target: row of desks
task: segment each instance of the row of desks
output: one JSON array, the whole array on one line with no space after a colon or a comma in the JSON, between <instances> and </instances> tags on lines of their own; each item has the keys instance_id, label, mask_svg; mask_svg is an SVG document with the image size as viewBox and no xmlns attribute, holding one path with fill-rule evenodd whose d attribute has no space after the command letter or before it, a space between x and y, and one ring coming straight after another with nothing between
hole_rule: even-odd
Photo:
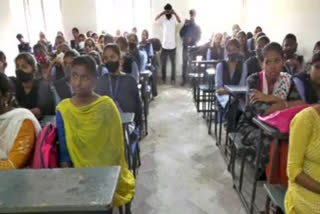
<instances>
[{"instance_id":1,"label":"row of desks","mask_svg":"<svg viewBox=\"0 0 320 214\"><path fill-rule=\"evenodd\" d=\"M0 202L0 213L75 213L79 214L84 213L104 213L111 208L112 202L117 185L120 172L120 166L100 168L78 168L56 169L45 169L37 170L29 169L6 171L0 171ZM121 113L122 125L126 126L134 121L134 113ZM41 125L55 124L55 116L45 116L41 121Z\"/></svg>"},{"instance_id":2,"label":"row of desks","mask_svg":"<svg viewBox=\"0 0 320 214\"><path fill-rule=\"evenodd\" d=\"M268 136L274 139L273 156L272 154L273 159L271 164L272 168L270 178L272 175L275 170L276 162L275 158L277 157L278 149L279 144L279 140L288 139L288 134L279 132L278 130L268 125L262 121L257 118L253 118L252 120L255 125L260 128L261 132L261 139L263 135ZM244 112L246 104L246 100L245 96L248 90L246 86L242 86L226 85L225 87L229 92L230 99L234 99L237 101L239 109ZM213 60L205 60L199 61L195 60L190 62L194 65L198 67L197 72L199 79L201 74L200 69L202 67L206 67L209 65L214 65L219 63ZM210 68L205 71L208 78L208 88L211 89L212 93L210 96L211 97L215 96L214 85L215 69L210 69ZM255 179L253 184L252 192L252 196L249 202L246 206L251 214L254 212L255 204L255 197L258 179ZM256 159L256 166L259 166L260 158L262 154L262 142L258 145L256 157L260 157ZM275 188L271 185L266 184L265 186L270 196L270 189ZM254 170L255 175L253 176L257 177L258 175L259 168L257 167ZM213 99L208 101L210 102L217 101ZM283 209L283 205L284 204L280 203L281 208ZM235 115L235 111L230 113ZM228 139L228 131L226 137ZM209 134L211 129L209 128ZM221 137L220 135L219 140L220 141ZM209 108L212 110L212 107ZM218 145L221 143L219 142ZM221 125L220 128L221 131Z\"/></svg>"}]
</instances>

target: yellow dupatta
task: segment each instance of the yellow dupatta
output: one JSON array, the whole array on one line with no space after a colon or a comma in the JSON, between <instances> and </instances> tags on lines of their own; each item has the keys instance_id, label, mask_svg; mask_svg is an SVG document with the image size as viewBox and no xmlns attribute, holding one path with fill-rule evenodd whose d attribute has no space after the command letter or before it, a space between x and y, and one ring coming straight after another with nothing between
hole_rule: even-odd
<instances>
[{"instance_id":1,"label":"yellow dupatta","mask_svg":"<svg viewBox=\"0 0 320 214\"><path fill-rule=\"evenodd\" d=\"M67 146L71 159L75 167L102 167L120 165L121 169L120 175L113 203L113 207L119 207L131 201L135 191L135 180L126 163L124 149L124 142L122 125L120 115L114 102L108 96L102 96L87 106L77 107L72 104L70 99L63 100L56 109L61 113L63 120Z\"/></svg>"}]
</instances>

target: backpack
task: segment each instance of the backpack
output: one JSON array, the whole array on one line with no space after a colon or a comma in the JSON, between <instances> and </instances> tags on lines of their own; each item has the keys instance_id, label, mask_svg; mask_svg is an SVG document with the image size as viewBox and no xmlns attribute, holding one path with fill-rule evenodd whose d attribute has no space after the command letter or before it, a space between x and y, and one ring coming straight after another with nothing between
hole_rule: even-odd
<instances>
[{"instance_id":1,"label":"backpack","mask_svg":"<svg viewBox=\"0 0 320 214\"><path fill-rule=\"evenodd\" d=\"M58 168L58 152L57 137L56 126L52 124L51 124L44 127L39 134L36 142L34 155L32 165L33 170L34 169L51 168Z\"/></svg>"}]
</instances>

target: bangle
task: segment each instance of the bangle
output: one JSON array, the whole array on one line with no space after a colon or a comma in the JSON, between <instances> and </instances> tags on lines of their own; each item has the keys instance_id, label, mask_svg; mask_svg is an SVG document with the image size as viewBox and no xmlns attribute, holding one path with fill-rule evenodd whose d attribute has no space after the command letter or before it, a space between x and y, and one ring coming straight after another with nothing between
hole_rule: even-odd
<instances>
[{"instance_id":1,"label":"bangle","mask_svg":"<svg viewBox=\"0 0 320 214\"><path fill-rule=\"evenodd\" d=\"M283 103L285 104L285 108L288 108L289 106L288 102L286 101Z\"/></svg>"}]
</instances>

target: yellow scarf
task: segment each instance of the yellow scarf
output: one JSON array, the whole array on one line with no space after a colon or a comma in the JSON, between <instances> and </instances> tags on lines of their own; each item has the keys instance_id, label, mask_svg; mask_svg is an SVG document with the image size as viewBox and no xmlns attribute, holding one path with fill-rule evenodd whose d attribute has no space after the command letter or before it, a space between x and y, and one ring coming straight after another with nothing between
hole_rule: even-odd
<instances>
[{"instance_id":1,"label":"yellow scarf","mask_svg":"<svg viewBox=\"0 0 320 214\"><path fill-rule=\"evenodd\" d=\"M113 166L117 165L121 166L121 171L113 203L114 208L121 206L132 200L135 190L135 181L133 175L128 169L125 158L123 131L120 115L113 101L109 97L103 96L86 106L80 107L74 106L69 99L64 100L58 105L57 110L61 113L63 120L68 151L75 167L100 167Z\"/></svg>"}]
</instances>

